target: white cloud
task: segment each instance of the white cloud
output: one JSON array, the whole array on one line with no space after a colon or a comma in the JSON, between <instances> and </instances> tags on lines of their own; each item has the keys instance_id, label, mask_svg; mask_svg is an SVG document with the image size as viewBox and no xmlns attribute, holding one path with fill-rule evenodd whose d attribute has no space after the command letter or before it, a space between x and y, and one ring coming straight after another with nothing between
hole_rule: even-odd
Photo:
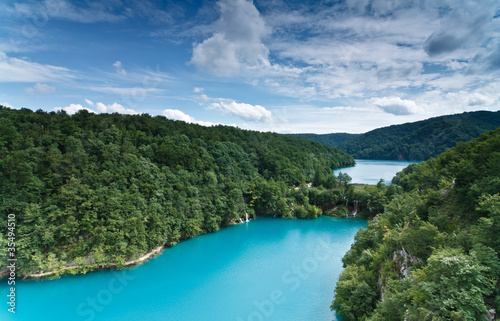
<instances>
[{"instance_id":1,"label":"white cloud","mask_svg":"<svg viewBox=\"0 0 500 321\"><path fill-rule=\"evenodd\" d=\"M29 94L33 95L34 94L47 94L54 93L56 90L56 88L42 83L38 83L32 87L26 88L25 92L26 91Z\"/></svg>"},{"instance_id":2,"label":"white cloud","mask_svg":"<svg viewBox=\"0 0 500 321\"><path fill-rule=\"evenodd\" d=\"M95 105L97 109L100 113L113 113L128 114L132 115L135 114L139 114L137 111L123 107L121 104L115 103L106 105L98 101Z\"/></svg>"},{"instance_id":3,"label":"white cloud","mask_svg":"<svg viewBox=\"0 0 500 321\"><path fill-rule=\"evenodd\" d=\"M194 118L177 109L166 109L162 111L162 114L169 119L183 121L189 123L193 123L208 127L216 125L218 125L221 123L215 123L203 121L198 121Z\"/></svg>"},{"instance_id":4,"label":"white cloud","mask_svg":"<svg viewBox=\"0 0 500 321\"><path fill-rule=\"evenodd\" d=\"M18 108L17 108L6 102L0 102L0 105L6 107L10 108L11 109L20 109Z\"/></svg>"},{"instance_id":5,"label":"white cloud","mask_svg":"<svg viewBox=\"0 0 500 321\"><path fill-rule=\"evenodd\" d=\"M377 128L394 124L424 119L426 117L420 117L416 115L397 116L383 112L380 108L375 108L365 102L355 106L344 106L320 107L313 105L304 104L298 105L289 105L280 107L276 106L273 107L273 121L270 123L248 123L240 127L244 128L263 131L270 131L282 133L318 133L318 134L339 132L358 133L362 133Z\"/></svg>"},{"instance_id":6,"label":"white cloud","mask_svg":"<svg viewBox=\"0 0 500 321\"><path fill-rule=\"evenodd\" d=\"M375 0L343 1L328 5L319 3L313 7L286 5L278 1L258 3L264 15L254 14L257 19L239 18L238 26L246 25L250 33L256 30L266 30L248 42L265 47L263 63L247 63L238 52L238 42L229 39L219 23L214 34L203 42L195 45L191 62L217 75L231 74L231 70L236 70L243 82L259 86L271 93L296 98L302 101L324 101L359 98L363 101L375 96L395 97L404 96L409 100L376 106L388 112L413 114L431 111L432 101L423 101L421 92L432 90L442 91L444 95L463 89L470 90L484 86L486 82L496 81L500 73L500 42L497 30L499 19L492 17L499 12L498 1L490 0L473 0L466 3L441 0L420 3L410 0L379 1ZM469 106L480 106L481 99L472 99ZM262 20L264 29L255 28L257 20ZM233 8L237 8L242 1L233 1ZM221 7L221 21L226 18ZM453 39L460 39L458 45ZM224 22L226 28L230 22Z\"/></svg>"},{"instance_id":7,"label":"white cloud","mask_svg":"<svg viewBox=\"0 0 500 321\"><path fill-rule=\"evenodd\" d=\"M253 105L245 103L239 103L232 99L224 98L212 98L204 94L200 94L195 101L201 105L205 105L207 110L214 110L218 111L223 114L228 114L239 117L244 120L255 122L268 122L272 121L272 112L264 107L260 105Z\"/></svg>"},{"instance_id":8,"label":"white cloud","mask_svg":"<svg viewBox=\"0 0 500 321\"><path fill-rule=\"evenodd\" d=\"M205 94L201 94L196 101L197 101L197 103L201 105L205 104L210 101L210 98Z\"/></svg>"},{"instance_id":9,"label":"white cloud","mask_svg":"<svg viewBox=\"0 0 500 321\"><path fill-rule=\"evenodd\" d=\"M115 103L106 105L106 104L99 102L94 104L90 99L85 99L85 101L88 105L97 109L97 111L86 107L84 107L80 104L71 104L65 107L58 107L54 108L54 111L64 110L71 115L81 110L86 110L92 113L112 113L129 114L133 115L134 114L139 114L137 111L123 107L121 104Z\"/></svg>"},{"instance_id":10,"label":"white cloud","mask_svg":"<svg viewBox=\"0 0 500 321\"><path fill-rule=\"evenodd\" d=\"M62 80L66 80L74 77L69 69L57 66L41 64L22 59L9 57L4 53L0 51L0 82L41 82Z\"/></svg>"},{"instance_id":11,"label":"white cloud","mask_svg":"<svg viewBox=\"0 0 500 321\"><path fill-rule=\"evenodd\" d=\"M123 67L121 61L117 61L112 65L114 66L117 73L125 76L126 74L127 76L127 73L125 69Z\"/></svg>"},{"instance_id":12,"label":"white cloud","mask_svg":"<svg viewBox=\"0 0 500 321\"><path fill-rule=\"evenodd\" d=\"M270 66L268 58L269 51L262 41L263 37L269 34L269 30L252 1L242 0L220 0L218 4L221 16L216 25L217 32L211 37L195 45L193 49L193 53L190 63L217 75L228 75L236 73L242 67Z\"/></svg>"},{"instance_id":13,"label":"white cloud","mask_svg":"<svg viewBox=\"0 0 500 321\"><path fill-rule=\"evenodd\" d=\"M166 117L173 120L178 120L190 123L194 123L196 120L192 117L177 109L166 109L162 111L162 114Z\"/></svg>"},{"instance_id":14,"label":"white cloud","mask_svg":"<svg viewBox=\"0 0 500 321\"><path fill-rule=\"evenodd\" d=\"M72 115L76 113L81 110L87 110L87 111L92 113L96 113L95 111L88 108L84 107L80 104L70 104L69 106L63 107L58 107L54 108L54 111L59 111L64 110L67 114Z\"/></svg>"},{"instance_id":15,"label":"white cloud","mask_svg":"<svg viewBox=\"0 0 500 321\"><path fill-rule=\"evenodd\" d=\"M412 114L423 113L424 109L416 104L414 101L410 100L402 99L399 97L384 97L380 98L373 98L368 101L372 103L377 106L385 112L391 114L398 116L401 115L408 115Z\"/></svg>"},{"instance_id":16,"label":"white cloud","mask_svg":"<svg viewBox=\"0 0 500 321\"><path fill-rule=\"evenodd\" d=\"M224 114L231 114L239 117L245 120L254 121L270 121L272 118L272 113L264 107L259 105L252 105L244 103L239 103L233 100L229 99L222 99L218 102L212 103L208 106L208 109L218 110Z\"/></svg>"}]
</instances>

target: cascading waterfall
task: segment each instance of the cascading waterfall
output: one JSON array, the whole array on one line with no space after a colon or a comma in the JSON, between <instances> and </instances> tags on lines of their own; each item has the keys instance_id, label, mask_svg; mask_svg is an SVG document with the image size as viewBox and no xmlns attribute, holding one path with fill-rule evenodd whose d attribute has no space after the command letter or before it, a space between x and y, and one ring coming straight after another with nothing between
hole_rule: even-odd
<instances>
[{"instance_id":1,"label":"cascading waterfall","mask_svg":"<svg viewBox=\"0 0 500 321\"><path fill-rule=\"evenodd\" d=\"M353 202L354 208L353 215L355 218L358 212L359 206L359 200L354 200Z\"/></svg>"},{"instance_id":2,"label":"cascading waterfall","mask_svg":"<svg viewBox=\"0 0 500 321\"><path fill-rule=\"evenodd\" d=\"M249 222L248 214L245 210L246 220L245 222Z\"/></svg>"}]
</instances>

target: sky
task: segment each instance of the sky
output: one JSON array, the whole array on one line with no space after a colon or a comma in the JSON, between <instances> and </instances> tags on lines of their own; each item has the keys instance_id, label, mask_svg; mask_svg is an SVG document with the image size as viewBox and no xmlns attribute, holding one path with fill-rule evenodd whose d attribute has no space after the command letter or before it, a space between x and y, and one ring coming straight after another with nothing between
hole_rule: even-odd
<instances>
[{"instance_id":1,"label":"sky","mask_svg":"<svg viewBox=\"0 0 500 321\"><path fill-rule=\"evenodd\" d=\"M65 110L69 115L83 109L96 113L151 114L203 125L225 124L245 129L283 133L362 133L379 127L421 120L436 116L481 110L500 111L500 0L340 0L336 1L236 0L205 1L129 0L71 1L65 0L19 1L1 0L0 5L0 104L11 108L53 111Z\"/></svg>"}]
</instances>

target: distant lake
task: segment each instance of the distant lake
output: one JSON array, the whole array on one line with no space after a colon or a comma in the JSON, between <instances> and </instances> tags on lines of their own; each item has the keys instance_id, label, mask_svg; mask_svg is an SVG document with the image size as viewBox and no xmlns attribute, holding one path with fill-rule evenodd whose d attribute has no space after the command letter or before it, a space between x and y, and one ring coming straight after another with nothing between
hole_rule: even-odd
<instances>
[{"instance_id":1,"label":"distant lake","mask_svg":"<svg viewBox=\"0 0 500 321\"><path fill-rule=\"evenodd\" d=\"M378 160L356 159L356 165L351 167L345 167L334 170L334 174L337 176L339 172L347 174L352 178L352 183L367 184L377 184L381 178L384 179L386 185L390 185L393 177L400 171L407 167L408 165L421 162L417 161L406 161L384 160Z\"/></svg>"},{"instance_id":2,"label":"distant lake","mask_svg":"<svg viewBox=\"0 0 500 321\"><path fill-rule=\"evenodd\" d=\"M101 320L110 321L241 321L274 320L303 321L307 320L324 321L338 320L336 314L329 309L338 277L342 269L341 259L353 242L355 233L367 224L365 220L321 217L313 220L292 220L273 218L261 218L187 240L167 249L159 256L139 266L118 271L103 271L91 272L86 275L66 276L56 280L29 280L16 282L16 314L9 313L7 304L3 304L0 310L0 320L33 321L97 321ZM5 299L7 292L7 279L2 279L0 286L0 291Z\"/></svg>"}]
</instances>

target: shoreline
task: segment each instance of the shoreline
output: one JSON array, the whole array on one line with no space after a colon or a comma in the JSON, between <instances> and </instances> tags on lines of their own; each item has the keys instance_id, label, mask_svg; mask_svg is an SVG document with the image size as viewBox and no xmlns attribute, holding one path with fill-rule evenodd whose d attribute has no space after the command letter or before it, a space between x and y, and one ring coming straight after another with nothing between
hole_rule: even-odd
<instances>
[{"instance_id":1,"label":"shoreline","mask_svg":"<svg viewBox=\"0 0 500 321\"><path fill-rule=\"evenodd\" d=\"M72 274L68 270L76 269L89 268L89 272L109 269L113 269L119 265L116 263L106 263L102 265L96 265L98 264L84 266L78 265L66 266L58 270L51 271L39 273L29 274L18 274L23 280L38 279L42 279L50 276L57 273L61 273L60 277L61 276L67 274ZM136 259L127 261L124 263L123 267L143 264L148 260L157 255L165 248L165 245L159 245L157 248L153 249L142 256ZM255 219L249 219L248 221L234 222L230 222L227 226L232 226L250 222ZM2 271L0 273L0 280L8 276L8 270ZM79 274L87 274L86 273L74 273L74 275Z\"/></svg>"},{"instance_id":2,"label":"shoreline","mask_svg":"<svg viewBox=\"0 0 500 321\"><path fill-rule=\"evenodd\" d=\"M29 274L21 274L20 276L23 280L34 279L40 279L63 271L62 275L67 274L67 270L85 268L90 268L91 271L102 270L118 266L118 263L106 263L101 266L97 265L81 266L80 265L74 266L68 266L64 267L59 270L39 273ZM136 259L127 261L124 263L123 267L127 266L138 265L144 263L151 258L155 256L165 248L164 244L157 247L146 253L142 256Z\"/></svg>"},{"instance_id":3,"label":"shoreline","mask_svg":"<svg viewBox=\"0 0 500 321\"><path fill-rule=\"evenodd\" d=\"M42 279L50 276L54 274L61 273L59 276L70 274L76 275L79 274L85 274L88 272L117 268L118 264L116 263L105 263L101 265L96 265L98 264L84 266L78 265L66 266L60 269L46 272L30 274L19 274L18 276L24 280L38 279ZM142 256L136 259L126 261L122 267L132 266L135 265L139 265L144 263L153 257L159 254L167 246L163 245L159 245L159 246L146 253ZM250 222L257 218L254 218L247 221L234 222L230 222L226 227L238 225ZM83 268L88 268L89 270L82 273L72 273L68 270L77 269L81 269ZM0 270L0 280L8 276L8 270ZM317 217L325 216L332 217L332 216L323 214Z\"/></svg>"}]
</instances>

